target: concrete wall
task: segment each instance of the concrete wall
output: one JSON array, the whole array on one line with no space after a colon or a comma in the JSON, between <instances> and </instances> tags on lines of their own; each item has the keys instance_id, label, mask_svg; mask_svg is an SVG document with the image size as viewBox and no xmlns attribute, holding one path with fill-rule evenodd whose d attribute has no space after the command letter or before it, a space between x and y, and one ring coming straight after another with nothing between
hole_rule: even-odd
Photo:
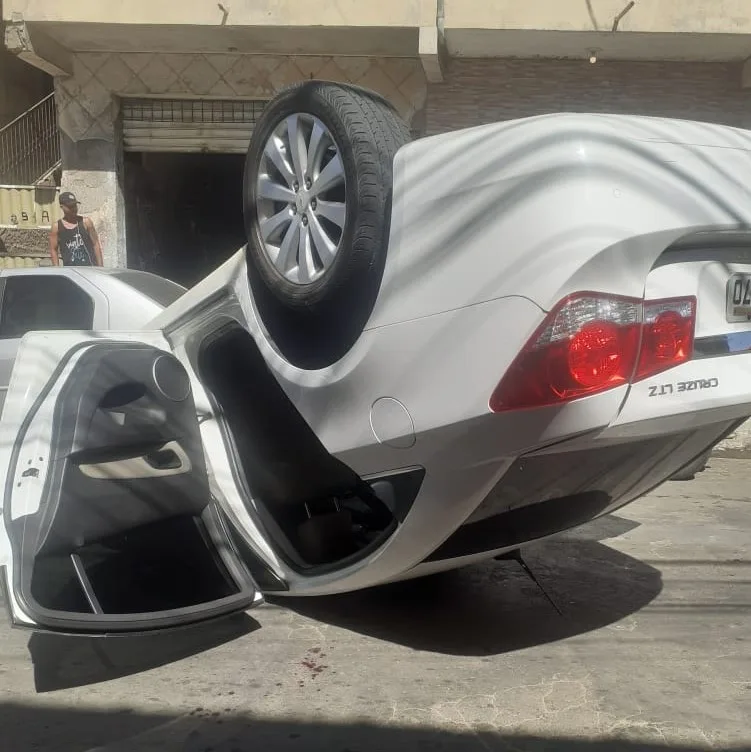
<instances>
[{"instance_id":1,"label":"concrete wall","mask_svg":"<svg viewBox=\"0 0 751 752\"><path fill-rule=\"evenodd\" d=\"M53 79L45 73L29 65L8 52L0 44L0 127L6 124L35 104L52 91L53 87Z\"/></svg>"},{"instance_id":2,"label":"concrete wall","mask_svg":"<svg viewBox=\"0 0 751 752\"><path fill-rule=\"evenodd\" d=\"M79 0L74 3L61 3L56 0L5 0L5 18L10 19L15 12L28 22L95 23L133 25L155 25L333 27L420 27L434 24L439 6L443 5L446 29L519 29L582 31L611 30L614 18L627 6L627 0L459 0L381 0L376 3L366 3L361 0L341 0L335 3L311 3L298 0L234 0L223 4L226 14L218 3L205 0L185 0L180 3L159 3L152 0L131 0L127 3L103 2L99 0ZM751 8L747 0L639 0L623 18L619 27L622 31L661 33L683 32L745 34L751 33Z\"/></svg>"},{"instance_id":3,"label":"concrete wall","mask_svg":"<svg viewBox=\"0 0 751 752\"><path fill-rule=\"evenodd\" d=\"M48 249L49 245L49 229L25 229L0 227L0 268L19 268L41 266L50 266L51 262Z\"/></svg>"},{"instance_id":4,"label":"concrete wall","mask_svg":"<svg viewBox=\"0 0 751 752\"><path fill-rule=\"evenodd\" d=\"M616 16L622 12L628 4L626 0L513 0L445 0L445 29L520 29L574 31L610 31ZM751 4L746 0L638 0L619 22L618 30L627 32L668 33L713 33L746 34L751 32Z\"/></svg>"},{"instance_id":5,"label":"concrete wall","mask_svg":"<svg viewBox=\"0 0 751 752\"><path fill-rule=\"evenodd\" d=\"M340 0L334 3L315 3L296 0L232 0L223 4L227 11L226 15L217 2L206 0L185 0L179 3L161 3L150 0L131 0L127 3L105 2L101 0L78 0L74 3L61 3L54 0L5 0L5 18L10 19L13 13L20 14L26 22L113 23L128 25L154 24L167 25L285 26L342 27L419 27L423 21L428 24L436 23L436 0L382 0L376 3L367 3L360 0Z\"/></svg>"}]
</instances>

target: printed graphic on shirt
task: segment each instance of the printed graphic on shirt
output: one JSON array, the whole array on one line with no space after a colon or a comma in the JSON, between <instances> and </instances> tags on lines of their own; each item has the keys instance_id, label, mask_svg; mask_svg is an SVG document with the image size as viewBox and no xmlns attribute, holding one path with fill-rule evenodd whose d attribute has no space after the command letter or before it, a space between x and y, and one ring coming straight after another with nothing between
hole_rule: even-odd
<instances>
[{"instance_id":1,"label":"printed graphic on shirt","mask_svg":"<svg viewBox=\"0 0 751 752\"><path fill-rule=\"evenodd\" d=\"M66 254L69 265L84 265L91 264L91 259L88 250L81 234L79 225L71 236L69 240L64 241L67 253Z\"/></svg>"}]
</instances>

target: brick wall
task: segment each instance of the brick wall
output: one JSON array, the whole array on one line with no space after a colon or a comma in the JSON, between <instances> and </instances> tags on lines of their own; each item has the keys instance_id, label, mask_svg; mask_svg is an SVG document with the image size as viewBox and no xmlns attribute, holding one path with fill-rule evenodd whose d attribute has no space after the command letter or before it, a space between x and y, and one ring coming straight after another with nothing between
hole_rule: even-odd
<instances>
[{"instance_id":1,"label":"brick wall","mask_svg":"<svg viewBox=\"0 0 751 752\"><path fill-rule=\"evenodd\" d=\"M736 126L751 127L751 91L741 90L741 64L711 63L628 62L599 62L593 66L587 61L455 60L449 62L445 83L428 86L426 125L428 135L496 121L560 111L585 111L627 113L685 118L724 123Z\"/></svg>"}]
</instances>

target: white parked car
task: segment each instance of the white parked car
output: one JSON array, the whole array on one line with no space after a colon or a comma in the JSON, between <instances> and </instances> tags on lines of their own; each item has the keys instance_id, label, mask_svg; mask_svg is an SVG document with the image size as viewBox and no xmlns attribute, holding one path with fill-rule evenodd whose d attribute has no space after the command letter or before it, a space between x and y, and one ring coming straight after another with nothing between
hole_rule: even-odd
<instances>
[{"instance_id":1,"label":"white parked car","mask_svg":"<svg viewBox=\"0 0 751 752\"><path fill-rule=\"evenodd\" d=\"M25 335L18 352L0 425L0 466L6 479L0 548L12 623L42 630L96 634L166 628L220 616L262 602L264 593L311 596L343 592L489 560L612 511L640 497L703 455L751 414L751 196L751 132L686 121L620 116L559 114L483 126L409 142L406 127L382 98L353 87L314 81L288 88L265 109L248 149L245 191L248 246L140 328L119 332L38 332Z\"/></svg>"},{"instance_id":2,"label":"white parked car","mask_svg":"<svg viewBox=\"0 0 751 752\"><path fill-rule=\"evenodd\" d=\"M17 351L23 337L29 332L43 330L139 330L186 291L184 287L154 274L135 270L91 267L40 268L0 269L0 410L4 402Z\"/></svg>"}]
</instances>

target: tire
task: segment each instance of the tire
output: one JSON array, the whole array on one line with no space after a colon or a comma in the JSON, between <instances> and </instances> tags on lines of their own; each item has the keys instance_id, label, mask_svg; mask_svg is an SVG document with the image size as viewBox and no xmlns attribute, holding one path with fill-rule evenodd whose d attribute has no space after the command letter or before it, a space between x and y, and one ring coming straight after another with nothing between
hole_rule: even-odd
<instances>
[{"instance_id":1,"label":"tire","mask_svg":"<svg viewBox=\"0 0 751 752\"><path fill-rule=\"evenodd\" d=\"M380 288L389 241L394 158L399 148L410 140L408 128L388 102L379 95L357 87L321 81L306 81L283 90L265 109L255 127L246 157L243 192L249 281L257 308L268 335L282 355L298 367L313 369L329 366L345 355L359 338L373 309ZM298 169L289 146L291 125L303 134L303 151L310 170ZM316 143L331 144L329 150L310 149L313 125L319 135L323 126L328 135ZM300 233L306 237L309 264L299 263ZM318 193L331 173L338 181L329 189ZM283 146L272 161L268 144ZM283 195L269 187L271 182L282 187ZM310 178L310 193L300 177ZM283 245L288 233L294 242ZM279 228L270 233L280 217Z\"/></svg>"}]
</instances>

